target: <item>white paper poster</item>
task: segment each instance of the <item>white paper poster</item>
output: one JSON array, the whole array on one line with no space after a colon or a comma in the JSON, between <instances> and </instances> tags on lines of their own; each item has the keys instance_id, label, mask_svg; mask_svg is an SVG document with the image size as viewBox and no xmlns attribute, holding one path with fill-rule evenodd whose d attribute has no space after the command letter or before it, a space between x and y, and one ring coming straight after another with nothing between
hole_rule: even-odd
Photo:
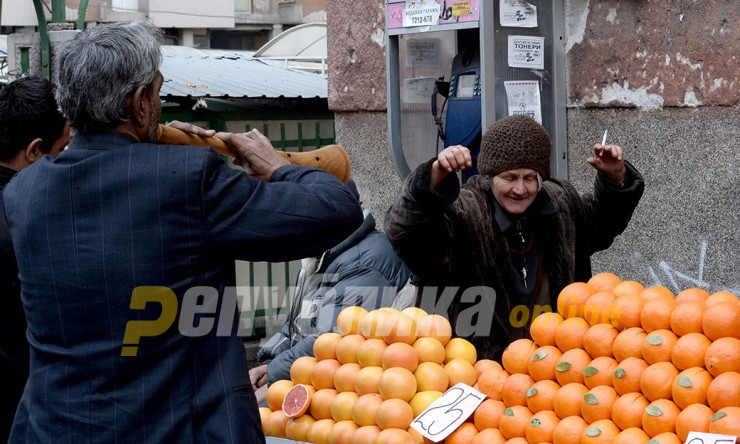
<instances>
[{"instance_id":1,"label":"white paper poster","mask_svg":"<svg viewBox=\"0 0 740 444\"><path fill-rule=\"evenodd\" d=\"M508 65L511 67L528 68L542 70L544 69L544 37L528 36L518 36L510 35L508 38Z\"/></svg>"},{"instance_id":2,"label":"white paper poster","mask_svg":"<svg viewBox=\"0 0 740 444\"><path fill-rule=\"evenodd\" d=\"M410 78L404 80L403 89L403 102L407 104L425 104L429 105L431 103L431 99L434 89L435 77L420 77L418 78Z\"/></svg>"},{"instance_id":3,"label":"white paper poster","mask_svg":"<svg viewBox=\"0 0 740 444\"><path fill-rule=\"evenodd\" d=\"M518 115L525 115L532 118L542 125L541 103L539 81L504 81L507 96L509 116Z\"/></svg>"},{"instance_id":4,"label":"white paper poster","mask_svg":"<svg viewBox=\"0 0 740 444\"><path fill-rule=\"evenodd\" d=\"M516 27L531 28L538 27L536 7L523 0L500 0L500 25L504 27Z\"/></svg>"},{"instance_id":5,"label":"white paper poster","mask_svg":"<svg viewBox=\"0 0 740 444\"><path fill-rule=\"evenodd\" d=\"M440 66L440 40L437 38L414 38L407 40L406 53L406 67L436 67Z\"/></svg>"},{"instance_id":6,"label":"white paper poster","mask_svg":"<svg viewBox=\"0 0 740 444\"><path fill-rule=\"evenodd\" d=\"M441 9L439 0L406 0L406 2L403 17L403 27L412 27L438 25Z\"/></svg>"}]
</instances>

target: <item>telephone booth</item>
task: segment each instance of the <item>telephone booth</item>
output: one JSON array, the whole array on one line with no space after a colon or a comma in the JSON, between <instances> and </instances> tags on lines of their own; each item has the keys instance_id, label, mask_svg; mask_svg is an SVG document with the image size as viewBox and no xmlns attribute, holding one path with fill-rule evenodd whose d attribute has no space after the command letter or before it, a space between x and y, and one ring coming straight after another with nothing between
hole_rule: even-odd
<instances>
[{"instance_id":1,"label":"telephone booth","mask_svg":"<svg viewBox=\"0 0 740 444\"><path fill-rule=\"evenodd\" d=\"M553 143L551 166L552 176L567 178L565 69L564 64L564 18L562 1L537 0L386 0L386 11L388 124L391 156L399 176L404 177L419 164L436 156L444 147L457 144L467 146L476 159L482 133L494 121L510 115L525 114L540 122L549 133ZM478 171L474 169L463 173L462 181Z\"/></svg>"}]
</instances>

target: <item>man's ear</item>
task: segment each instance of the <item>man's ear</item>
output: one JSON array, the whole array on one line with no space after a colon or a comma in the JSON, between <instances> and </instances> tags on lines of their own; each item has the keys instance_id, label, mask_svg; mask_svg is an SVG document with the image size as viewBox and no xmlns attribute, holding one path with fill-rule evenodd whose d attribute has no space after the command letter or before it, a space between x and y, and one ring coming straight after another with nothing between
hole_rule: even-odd
<instances>
[{"instance_id":1,"label":"man's ear","mask_svg":"<svg viewBox=\"0 0 740 444\"><path fill-rule=\"evenodd\" d=\"M149 99L149 94L147 86L140 86L135 91L132 97L131 104L131 113L132 123L134 123L136 127L148 127L149 123L149 114L151 106Z\"/></svg>"},{"instance_id":2,"label":"man's ear","mask_svg":"<svg viewBox=\"0 0 740 444\"><path fill-rule=\"evenodd\" d=\"M43 142L41 138L36 138L30 142L27 146L24 151L24 160L29 164L30 164L41 158L44 154L41 149L41 146Z\"/></svg>"}]
</instances>

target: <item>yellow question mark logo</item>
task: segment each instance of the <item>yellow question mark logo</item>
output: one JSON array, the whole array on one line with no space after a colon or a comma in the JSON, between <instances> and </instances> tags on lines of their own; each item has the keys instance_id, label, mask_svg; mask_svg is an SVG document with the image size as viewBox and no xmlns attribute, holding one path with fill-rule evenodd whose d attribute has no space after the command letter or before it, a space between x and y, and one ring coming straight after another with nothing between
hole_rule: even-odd
<instances>
[{"instance_id":1,"label":"yellow question mark logo","mask_svg":"<svg viewBox=\"0 0 740 444\"><path fill-rule=\"evenodd\" d=\"M178 304L176 296L172 290L166 287L158 286L140 286L133 289L130 308L136 310L143 310L148 302L156 302L161 304L162 310L160 317L155 320L147 321L128 321L126 325L121 352L121 356L136 356L137 354L139 341L142 336L157 336L167 331L174 321L177 314Z\"/></svg>"}]
</instances>

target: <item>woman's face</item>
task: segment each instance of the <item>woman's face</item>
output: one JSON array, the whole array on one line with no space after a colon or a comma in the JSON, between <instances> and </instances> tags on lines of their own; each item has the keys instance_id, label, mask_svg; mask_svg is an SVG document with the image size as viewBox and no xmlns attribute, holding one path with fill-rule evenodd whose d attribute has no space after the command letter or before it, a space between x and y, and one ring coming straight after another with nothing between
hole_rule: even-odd
<instances>
[{"instance_id":1,"label":"woman's face","mask_svg":"<svg viewBox=\"0 0 740 444\"><path fill-rule=\"evenodd\" d=\"M520 169L508 170L493 177L492 182L492 192L497 201L508 213L516 215L524 213L534 200L537 194L539 187L536 171L531 169L524 168Z\"/></svg>"}]
</instances>

